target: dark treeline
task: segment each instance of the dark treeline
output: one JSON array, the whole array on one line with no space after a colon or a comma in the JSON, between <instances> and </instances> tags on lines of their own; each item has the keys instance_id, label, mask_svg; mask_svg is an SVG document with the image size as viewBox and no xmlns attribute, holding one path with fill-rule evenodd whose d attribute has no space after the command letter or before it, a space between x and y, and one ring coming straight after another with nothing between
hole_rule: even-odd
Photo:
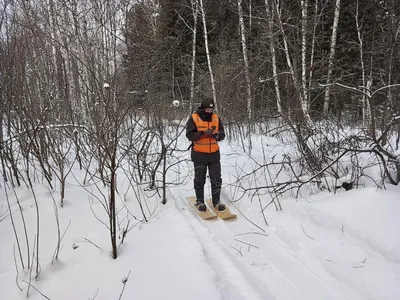
<instances>
[{"instance_id":1,"label":"dark treeline","mask_svg":"<svg viewBox=\"0 0 400 300\"><path fill-rule=\"evenodd\" d=\"M212 1L208 0L158 1L109 1L100 5L97 1L49 1L3 1L1 9L0 63L1 105L3 114L25 115L23 109L29 107L28 117L38 120L45 118L61 122L66 121L95 120L94 108L98 100L111 95L116 106L145 106L150 110L170 107L173 100L180 100L185 112L194 109L203 96L214 96L218 104L219 112L232 121L254 119L279 113L297 120L318 120L325 116L345 117L347 121L368 123L373 116L384 125L399 110L398 87L386 88L374 95L372 101L367 101L374 90L399 83L399 49L400 9L395 0L375 1L325 0L258 0ZM110 84L110 95L104 95L103 82Z\"/></svg>"},{"instance_id":2,"label":"dark treeline","mask_svg":"<svg viewBox=\"0 0 400 300\"><path fill-rule=\"evenodd\" d=\"M147 91L150 99L169 103L174 99L198 103L201 97L212 94L202 18L203 12L206 20L208 47L214 80L216 98L221 112L235 120L248 117L247 102L251 101L251 117L256 118L281 112L289 116L309 114L313 120L329 115L337 117L347 116L347 120L356 121L362 120L367 121L371 118L371 104L362 93L332 84L338 83L367 92L399 82L399 47L400 9L394 0L382 1L332 1L293 0L203 1L186 0L182 1L161 0L156 6L153 1L140 1L128 10L125 35L127 51L124 62L128 73L129 86L140 92ZM375 117L386 118L398 112L398 88L392 87L374 95ZM242 37L245 36L248 65L244 62ZM250 99L249 99L245 75L247 67L249 72ZM241 30L239 19L239 5L243 14L244 31ZM195 54L193 74L192 61ZM191 86L192 75L195 82Z\"/></svg>"}]
</instances>

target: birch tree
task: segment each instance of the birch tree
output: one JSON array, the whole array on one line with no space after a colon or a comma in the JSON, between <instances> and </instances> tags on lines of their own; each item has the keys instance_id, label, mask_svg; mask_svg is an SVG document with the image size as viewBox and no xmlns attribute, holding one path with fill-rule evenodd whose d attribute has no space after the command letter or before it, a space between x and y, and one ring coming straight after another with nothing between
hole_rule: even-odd
<instances>
[{"instance_id":1,"label":"birch tree","mask_svg":"<svg viewBox=\"0 0 400 300\"><path fill-rule=\"evenodd\" d=\"M362 34L361 29L359 22L359 0L356 1L356 6L355 19L357 32L360 61L361 66L362 86L368 89L362 95L362 103L361 101L362 109L362 116L363 124L366 128L370 122L371 118L371 110L370 103L368 100L370 97L370 88L372 85L372 77L368 81L366 78L366 69L364 61L364 47Z\"/></svg>"},{"instance_id":2,"label":"birch tree","mask_svg":"<svg viewBox=\"0 0 400 300\"><path fill-rule=\"evenodd\" d=\"M338 27L340 14L341 2L341 0L336 0L335 7L334 16L334 20L332 30L330 49L329 59L328 64L327 87L325 91L324 104L323 109L323 113L326 117L327 116L329 111L330 99L331 87L333 72L333 66L335 55L337 36Z\"/></svg>"},{"instance_id":3,"label":"birch tree","mask_svg":"<svg viewBox=\"0 0 400 300\"><path fill-rule=\"evenodd\" d=\"M189 111L192 112L193 110L194 93L195 89L194 84L195 86L195 77L196 55L196 46L197 32L198 10L199 10L198 5L198 1L196 0L191 0L193 19L193 28L192 33L193 31L192 40L192 53L191 72L190 93L190 100Z\"/></svg>"},{"instance_id":4,"label":"birch tree","mask_svg":"<svg viewBox=\"0 0 400 300\"><path fill-rule=\"evenodd\" d=\"M322 13L322 9L320 14L319 12L319 0L315 0L314 9L314 21L313 28L312 41L310 58L310 62L309 64L310 66L308 90L308 98L310 102L311 100L311 88L313 83L314 67L315 52L316 38L316 30Z\"/></svg>"},{"instance_id":5,"label":"birch tree","mask_svg":"<svg viewBox=\"0 0 400 300\"><path fill-rule=\"evenodd\" d=\"M289 45L288 38L285 32L282 20L282 14L279 5L279 3L275 3L275 7L274 7L276 14L279 28L282 36L283 44L283 50L285 55L286 61L297 95L298 103L301 108L302 116L307 124L311 126L312 122L308 109L307 98L304 98L304 94L303 90L304 86L301 83L301 78L299 81L298 75L293 65L291 55L289 49ZM306 51L302 49L302 53ZM302 45L303 48L307 45ZM304 12L302 15L305 16Z\"/></svg>"},{"instance_id":6,"label":"birch tree","mask_svg":"<svg viewBox=\"0 0 400 300\"><path fill-rule=\"evenodd\" d=\"M216 94L215 84L213 71L210 54L209 48L208 37L208 33L206 21L206 16L204 7L203 2L203 0L197 0L199 1L202 19L203 26L203 30L205 45L206 54L209 73L212 92L213 98L215 105L215 109L218 110L218 104Z\"/></svg>"},{"instance_id":7,"label":"birch tree","mask_svg":"<svg viewBox=\"0 0 400 300\"><path fill-rule=\"evenodd\" d=\"M386 46L385 57L385 73L383 77L383 84L389 86L387 93L386 98L383 105L383 114L381 130L384 131L389 121L390 116L394 109L394 92L391 87L393 80L393 71L396 54L397 49L400 35L400 22L396 20L395 11L395 0L389 0L387 10L389 12L386 20L387 32L386 36L383 36L384 44ZM386 145L388 141L388 136L389 135L385 134L382 139L382 145ZM400 126L397 127L400 129Z\"/></svg>"},{"instance_id":8,"label":"birch tree","mask_svg":"<svg viewBox=\"0 0 400 300\"><path fill-rule=\"evenodd\" d=\"M250 78L249 61L247 48L246 41L246 37L244 21L243 19L242 0L238 0L237 3L239 16L239 20L241 39L243 58L244 62L245 74L246 85L247 99L246 101L247 105L247 116L249 120L252 118L252 98L251 83Z\"/></svg>"},{"instance_id":9,"label":"birch tree","mask_svg":"<svg viewBox=\"0 0 400 300\"><path fill-rule=\"evenodd\" d=\"M269 46L271 54L272 66L272 71L273 77L276 96L276 100L277 108L279 114L282 114L281 94L280 91L278 74L277 67L277 62L275 46L275 38L273 30L274 24L274 9L271 9L270 4L270 0L265 0L265 5L268 25L267 28L268 31L267 34L269 38Z\"/></svg>"},{"instance_id":10,"label":"birch tree","mask_svg":"<svg viewBox=\"0 0 400 300\"><path fill-rule=\"evenodd\" d=\"M307 35L308 13L308 0L301 0L301 12L302 16L301 21L301 34L302 38L301 45L301 60L302 70L301 81L302 101L303 111L309 111L309 102L307 90Z\"/></svg>"}]
</instances>

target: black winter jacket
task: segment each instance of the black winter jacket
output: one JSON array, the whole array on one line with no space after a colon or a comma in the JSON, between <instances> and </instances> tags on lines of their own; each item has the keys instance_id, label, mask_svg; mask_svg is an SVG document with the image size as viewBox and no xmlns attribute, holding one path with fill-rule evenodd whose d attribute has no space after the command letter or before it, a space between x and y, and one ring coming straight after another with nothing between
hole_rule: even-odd
<instances>
[{"instance_id":1,"label":"black winter jacket","mask_svg":"<svg viewBox=\"0 0 400 300\"><path fill-rule=\"evenodd\" d=\"M198 163L202 162L206 163L220 160L220 151L212 153L204 153L195 151L192 146L191 153L191 160ZM186 127L186 137L192 142L198 140L203 136L204 132L198 131L193 119L191 115L187 122ZM212 113L207 113L202 109L198 109L196 112L204 122L205 121L211 122L212 118ZM220 118L218 118L219 122L218 126L219 130L220 142L225 138L225 133L223 124Z\"/></svg>"}]
</instances>

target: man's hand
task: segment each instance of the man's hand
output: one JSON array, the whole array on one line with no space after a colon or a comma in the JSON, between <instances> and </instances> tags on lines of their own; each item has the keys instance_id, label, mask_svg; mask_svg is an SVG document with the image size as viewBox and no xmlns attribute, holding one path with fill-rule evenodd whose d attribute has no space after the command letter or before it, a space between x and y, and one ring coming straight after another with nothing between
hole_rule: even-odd
<instances>
[{"instance_id":1,"label":"man's hand","mask_svg":"<svg viewBox=\"0 0 400 300\"><path fill-rule=\"evenodd\" d=\"M220 141L221 139L221 137L219 133L216 133L212 134L212 136L216 141Z\"/></svg>"},{"instance_id":2,"label":"man's hand","mask_svg":"<svg viewBox=\"0 0 400 300\"><path fill-rule=\"evenodd\" d=\"M209 129L211 128L207 129L208 130L204 131L204 135L211 136L213 132L213 129Z\"/></svg>"}]
</instances>

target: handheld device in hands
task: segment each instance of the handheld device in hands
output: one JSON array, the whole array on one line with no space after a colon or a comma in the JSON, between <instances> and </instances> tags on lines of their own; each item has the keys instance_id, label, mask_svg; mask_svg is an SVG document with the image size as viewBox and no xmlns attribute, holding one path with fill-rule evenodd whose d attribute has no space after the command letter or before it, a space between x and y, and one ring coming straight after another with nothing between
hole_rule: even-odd
<instances>
[{"instance_id":1,"label":"handheld device in hands","mask_svg":"<svg viewBox=\"0 0 400 300\"><path fill-rule=\"evenodd\" d=\"M221 139L221 137L219 133L216 133L212 134L212 136L216 141L220 141Z\"/></svg>"}]
</instances>

